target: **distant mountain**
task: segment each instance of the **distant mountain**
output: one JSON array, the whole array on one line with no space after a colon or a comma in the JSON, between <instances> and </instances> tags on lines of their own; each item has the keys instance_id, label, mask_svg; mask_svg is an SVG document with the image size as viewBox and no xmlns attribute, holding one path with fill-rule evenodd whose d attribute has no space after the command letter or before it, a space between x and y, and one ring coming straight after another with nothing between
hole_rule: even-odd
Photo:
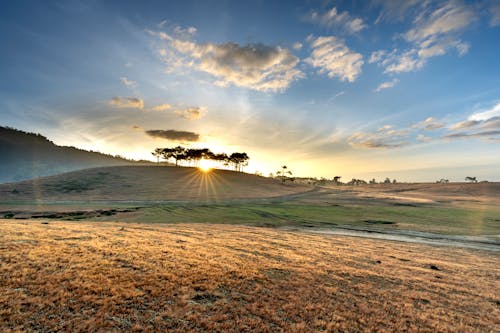
<instances>
[{"instance_id":1,"label":"distant mountain","mask_svg":"<svg viewBox=\"0 0 500 333\"><path fill-rule=\"evenodd\" d=\"M143 164L151 164L151 162L143 161L131 161L118 156L113 156L95 152L79 149L74 147L60 146L56 145L45 137L39 134L30 133L7 127L0 126L0 183L17 181L62 173L70 171L88 168L104 166L132 165Z\"/></svg>"}]
</instances>

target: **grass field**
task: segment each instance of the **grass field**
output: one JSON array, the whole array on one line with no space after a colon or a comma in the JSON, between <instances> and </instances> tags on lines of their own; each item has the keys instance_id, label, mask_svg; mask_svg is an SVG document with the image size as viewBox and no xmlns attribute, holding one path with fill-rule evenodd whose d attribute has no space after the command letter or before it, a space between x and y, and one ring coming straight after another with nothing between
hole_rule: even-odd
<instances>
[{"instance_id":1,"label":"grass field","mask_svg":"<svg viewBox=\"0 0 500 333\"><path fill-rule=\"evenodd\" d=\"M2 331L177 331L300 332L323 331L388 331L493 332L500 330L500 270L496 253L355 238L317 235L254 227L203 224L155 225L127 223L52 222L3 220L0 236L0 326Z\"/></svg>"},{"instance_id":2,"label":"grass field","mask_svg":"<svg viewBox=\"0 0 500 333\"><path fill-rule=\"evenodd\" d=\"M86 170L24 182L0 185L0 331L72 331L289 332L381 331L500 332L500 256L500 183L461 184L403 184L352 186L315 186L285 183L257 176L227 171L204 173L192 168L130 167L112 167ZM412 237L404 242L361 238L361 233L369 234ZM444 239L432 243L454 247L407 243L423 235L429 239ZM356 229L357 237L330 235L335 231Z\"/></svg>"}]
</instances>

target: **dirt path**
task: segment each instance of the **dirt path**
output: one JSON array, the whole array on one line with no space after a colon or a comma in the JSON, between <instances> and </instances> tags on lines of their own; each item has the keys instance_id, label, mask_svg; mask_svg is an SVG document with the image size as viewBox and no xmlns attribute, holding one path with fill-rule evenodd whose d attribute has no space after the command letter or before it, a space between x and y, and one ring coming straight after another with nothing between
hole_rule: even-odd
<instances>
[{"instance_id":1,"label":"dirt path","mask_svg":"<svg viewBox=\"0 0 500 333\"><path fill-rule=\"evenodd\" d=\"M500 252L500 235L492 236L464 236L448 235L406 230L392 231L378 230L366 228L347 226L337 226L339 227L321 228L307 228L285 227L281 229L320 234L338 235L367 238L424 244L442 246L447 246Z\"/></svg>"}]
</instances>

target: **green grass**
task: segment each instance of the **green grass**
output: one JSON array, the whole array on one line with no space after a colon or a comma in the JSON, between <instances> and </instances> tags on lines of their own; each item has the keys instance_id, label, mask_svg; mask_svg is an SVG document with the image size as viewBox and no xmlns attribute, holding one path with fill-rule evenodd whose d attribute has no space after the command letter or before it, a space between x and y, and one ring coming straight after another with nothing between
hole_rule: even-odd
<instances>
[{"instance_id":1,"label":"green grass","mask_svg":"<svg viewBox=\"0 0 500 333\"><path fill-rule=\"evenodd\" d=\"M421 207L393 206L325 206L288 203L277 204L213 204L209 205L179 204L160 205L145 207L134 213L111 217L109 221L117 218L121 220L138 222L193 223L243 224L249 225L273 227L289 226L304 227L330 227L336 225L342 226L346 225L377 228L411 230L460 235L500 235L500 207L490 206L470 208L442 207L427 206Z\"/></svg>"}]
</instances>

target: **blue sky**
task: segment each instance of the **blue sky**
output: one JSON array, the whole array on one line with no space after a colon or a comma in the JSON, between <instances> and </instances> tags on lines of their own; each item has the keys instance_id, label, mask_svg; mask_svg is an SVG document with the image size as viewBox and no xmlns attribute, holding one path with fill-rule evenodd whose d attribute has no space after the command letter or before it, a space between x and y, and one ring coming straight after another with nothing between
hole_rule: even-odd
<instances>
[{"instance_id":1,"label":"blue sky","mask_svg":"<svg viewBox=\"0 0 500 333\"><path fill-rule=\"evenodd\" d=\"M461 180L468 175L490 180L500 179L500 1L408 1L385 0L358 1L26 1L4 2L0 5L0 36L2 47L0 55L0 124L42 133L61 145L68 145L136 158L150 158L153 148L177 145L208 147L217 152L246 151L252 158L247 171L268 174L286 163L297 176L382 178L389 177L409 181L431 181L441 178ZM149 136L148 130L160 130L160 136Z\"/></svg>"}]
</instances>

